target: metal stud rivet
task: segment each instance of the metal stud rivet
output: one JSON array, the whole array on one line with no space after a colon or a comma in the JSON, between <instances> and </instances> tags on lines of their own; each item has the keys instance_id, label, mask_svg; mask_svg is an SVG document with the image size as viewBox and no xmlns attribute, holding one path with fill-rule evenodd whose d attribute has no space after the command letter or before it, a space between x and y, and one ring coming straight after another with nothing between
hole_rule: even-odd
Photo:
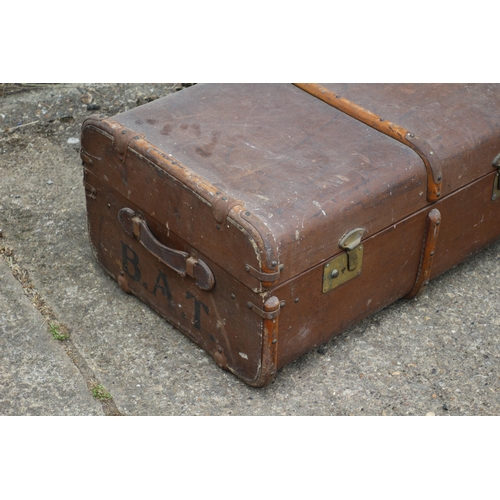
<instances>
[{"instance_id":1,"label":"metal stud rivet","mask_svg":"<svg viewBox=\"0 0 500 500\"><path fill-rule=\"evenodd\" d=\"M333 280L333 278L337 278L339 276L339 272L338 269L335 269L331 271L330 276Z\"/></svg>"},{"instance_id":2,"label":"metal stud rivet","mask_svg":"<svg viewBox=\"0 0 500 500\"><path fill-rule=\"evenodd\" d=\"M294 301L296 303L300 302L299 301L299 298L295 298Z\"/></svg>"}]
</instances>

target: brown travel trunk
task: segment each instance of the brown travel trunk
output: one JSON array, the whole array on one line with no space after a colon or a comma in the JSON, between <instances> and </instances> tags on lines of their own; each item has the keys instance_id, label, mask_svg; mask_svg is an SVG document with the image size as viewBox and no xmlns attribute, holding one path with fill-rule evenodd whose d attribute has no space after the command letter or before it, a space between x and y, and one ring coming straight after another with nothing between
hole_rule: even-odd
<instances>
[{"instance_id":1,"label":"brown travel trunk","mask_svg":"<svg viewBox=\"0 0 500 500\"><path fill-rule=\"evenodd\" d=\"M414 297L432 279L500 237L500 85L376 84L200 84L110 118L97 114L83 122L81 143L90 235L97 259L126 292L136 295L213 356L217 364L253 386L268 385L278 369L367 316L402 297Z\"/></svg>"}]
</instances>

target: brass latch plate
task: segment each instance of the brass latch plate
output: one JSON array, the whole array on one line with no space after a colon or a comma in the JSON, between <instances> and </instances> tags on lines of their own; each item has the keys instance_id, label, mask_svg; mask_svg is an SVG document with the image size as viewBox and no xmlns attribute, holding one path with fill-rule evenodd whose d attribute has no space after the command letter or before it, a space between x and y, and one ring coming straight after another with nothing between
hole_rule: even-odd
<instances>
[{"instance_id":1,"label":"brass latch plate","mask_svg":"<svg viewBox=\"0 0 500 500\"><path fill-rule=\"evenodd\" d=\"M500 169L496 174L494 179L494 183L492 196L492 200L494 201L500 199Z\"/></svg>"},{"instance_id":2,"label":"brass latch plate","mask_svg":"<svg viewBox=\"0 0 500 500\"><path fill-rule=\"evenodd\" d=\"M325 264L323 270L323 293L327 293L360 274L362 269L363 255L363 245L359 245L349 252L350 256L346 253L342 253ZM356 266L353 270L349 270L349 259L356 261Z\"/></svg>"}]
</instances>

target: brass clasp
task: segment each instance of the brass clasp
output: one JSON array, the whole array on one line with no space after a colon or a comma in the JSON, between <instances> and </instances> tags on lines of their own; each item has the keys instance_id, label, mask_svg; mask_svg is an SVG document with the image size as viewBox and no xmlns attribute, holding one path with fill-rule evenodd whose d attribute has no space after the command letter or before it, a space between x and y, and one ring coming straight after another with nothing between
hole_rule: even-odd
<instances>
[{"instance_id":1,"label":"brass clasp","mask_svg":"<svg viewBox=\"0 0 500 500\"><path fill-rule=\"evenodd\" d=\"M498 170L495 176L494 181L492 196L492 200L494 201L500 198L500 154L498 154L494 159L492 163L492 165L498 169Z\"/></svg>"},{"instance_id":2,"label":"brass clasp","mask_svg":"<svg viewBox=\"0 0 500 500\"><path fill-rule=\"evenodd\" d=\"M363 258L363 247L361 240L365 232L364 228L356 228L343 236L339 242L339 247L347 251L339 255L325 264L323 271L323 293L330 291L360 274L361 273Z\"/></svg>"}]
</instances>

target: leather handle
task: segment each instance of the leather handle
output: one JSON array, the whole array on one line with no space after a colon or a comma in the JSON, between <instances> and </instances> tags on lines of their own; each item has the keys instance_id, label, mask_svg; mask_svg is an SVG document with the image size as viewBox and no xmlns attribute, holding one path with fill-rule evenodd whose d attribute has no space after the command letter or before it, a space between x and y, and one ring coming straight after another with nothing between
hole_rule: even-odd
<instances>
[{"instance_id":1,"label":"leather handle","mask_svg":"<svg viewBox=\"0 0 500 500\"><path fill-rule=\"evenodd\" d=\"M127 234L137 239L146 249L163 263L183 277L187 275L195 279L195 283L200 289L208 291L212 289L215 284L215 279L213 273L209 267L205 262L186 252L173 249L166 246L159 242L153 234L142 216L129 208L124 208L119 211L118 218L122 227Z\"/></svg>"}]
</instances>

